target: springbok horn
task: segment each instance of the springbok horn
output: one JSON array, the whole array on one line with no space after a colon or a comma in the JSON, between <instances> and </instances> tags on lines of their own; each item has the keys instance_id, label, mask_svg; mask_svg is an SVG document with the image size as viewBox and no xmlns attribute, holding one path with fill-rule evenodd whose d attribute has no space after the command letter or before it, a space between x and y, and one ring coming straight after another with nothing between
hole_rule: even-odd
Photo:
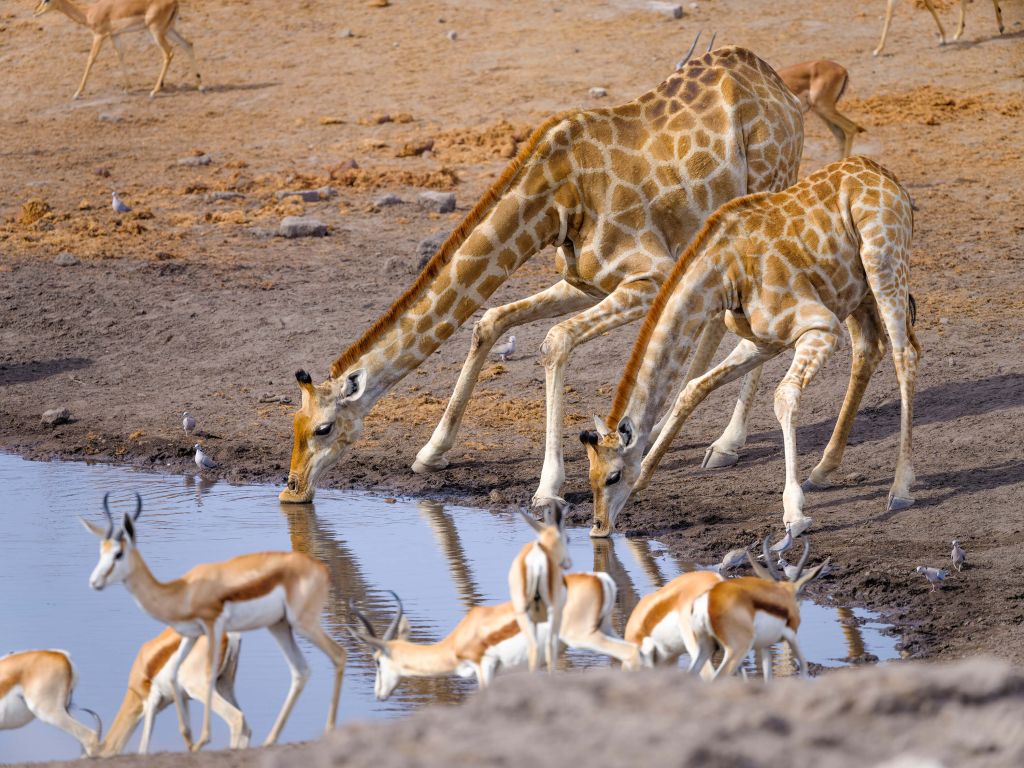
<instances>
[{"instance_id":1,"label":"springbok horn","mask_svg":"<svg viewBox=\"0 0 1024 768\"><path fill-rule=\"evenodd\" d=\"M761 565L756 556L754 556L748 549L746 552L747 559L755 574L758 577L769 581L773 580L772 574Z\"/></svg>"},{"instance_id":2,"label":"springbok horn","mask_svg":"<svg viewBox=\"0 0 1024 768\"><path fill-rule=\"evenodd\" d=\"M684 56L684 57L679 60L676 65L676 70L681 69L688 61L692 55L703 30L699 30L690 48Z\"/></svg>"},{"instance_id":3,"label":"springbok horn","mask_svg":"<svg viewBox=\"0 0 1024 768\"><path fill-rule=\"evenodd\" d=\"M388 590L398 605L398 611L385 632L382 639L386 642L394 639L396 635L399 625L403 615L403 607L401 601L395 592Z\"/></svg>"},{"instance_id":4,"label":"springbok horn","mask_svg":"<svg viewBox=\"0 0 1024 768\"><path fill-rule=\"evenodd\" d=\"M707 51L705 52L709 52L711 51L715 41L716 35L717 37L717 32L713 33L712 37L708 45Z\"/></svg>"},{"instance_id":5,"label":"springbok horn","mask_svg":"<svg viewBox=\"0 0 1024 768\"><path fill-rule=\"evenodd\" d=\"M809 541L805 538L804 543L804 550L801 558L797 566L795 577L792 580L795 581L799 579L803 571L809 557L810 545Z\"/></svg>"},{"instance_id":6,"label":"springbok horn","mask_svg":"<svg viewBox=\"0 0 1024 768\"><path fill-rule=\"evenodd\" d=\"M136 502L136 509L132 514L132 518L133 522L137 520L141 514L142 508L142 502L140 494L137 492L135 492Z\"/></svg>"},{"instance_id":7,"label":"springbok horn","mask_svg":"<svg viewBox=\"0 0 1024 768\"><path fill-rule=\"evenodd\" d=\"M111 511L110 513L108 502L110 491L104 494L103 502L104 514L108 522L108 526L105 535L105 539L110 539L112 535L114 526Z\"/></svg>"},{"instance_id":8,"label":"springbok horn","mask_svg":"<svg viewBox=\"0 0 1024 768\"><path fill-rule=\"evenodd\" d=\"M387 644L383 641L377 638L358 631L346 625L345 629L357 640L380 650L386 654L388 650Z\"/></svg>"},{"instance_id":9,"label":"springbok horn","mask_svg":"<svg viewBox=\"0 0 1024 768\"><path fill-rule=\"evenodd\" d=\"M779 581L783 579L783 577L779 572L771 556L770 547L770 535L765 537L763 544L763 552L766 565L774 580Z\"/></svg>"},{"instance_id":10,"label":"springbok horn","mask_svg":"<svg viewBox=\"0 0 1024 768\"><path fill-rule=\"evenodd\" d=\"M522 509L518 509L519 512L523 519L527 521L533 530L539 533L543 530L544 524L536 519L529 511Z\"/></svg>"},{"instance_id":11,"label":"springbok horn","mask_svg":"<svg viewBox=\"0 0 1024 768\"><path fill-rule=\"evenodd\" d=\"M366 616L355 606L354 602L350 599L348 604L350 611L363 626L369 636L376 638L376 633L372 624Z\"/></svg>"}]
</instances>

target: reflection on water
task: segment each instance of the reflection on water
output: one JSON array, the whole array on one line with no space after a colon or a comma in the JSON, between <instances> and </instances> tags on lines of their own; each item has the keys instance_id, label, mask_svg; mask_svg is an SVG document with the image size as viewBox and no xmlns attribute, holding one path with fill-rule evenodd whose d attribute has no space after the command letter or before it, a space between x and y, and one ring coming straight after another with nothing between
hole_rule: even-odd
<instances>
[{"instance_id":1,"label":"reflection on water","mask_svg":"<svg viewBox=\"0 0 1024 768\"><path fill-rule=\"evenodd\" d=\"M430 642L442 638L470 606L507 599L507 565L532 534L518 515L406 500L393 503L355 492L319 491L316 505L279 505L272 486L230 486L212 479L141 473L122 467L59 462L40 463L0 454L0 487L4 487L0 532L6 555L0 563L6 619L0 626L0 652L52 646L70 651L80 673L75 702L98 711L108 726L124 693L129 667L140 645L163 628L143 613L120 585L95 594L86 583L96 557L96 540L76 522L78 513L98 517L103 492L142 493L145 508L138 524L140 548L157 578L170 579L197 563L222 560L245 552L292 548L310 553L330 565L333 586L325 623L329 633L350 651L338 721L392 716L431 701L456 702L475 686L469 681L456 678L405 680L387 703L373 700L373 660L343 629L350 621L348 602L353 599L380 629L387 625L395 609L387 589L402 596L414 640ZM569 551L576 568L607 570L620 587L613 624L620 632L639 598L684 570L657 542L620 537L592 542L583 528L569 532ZM894 641L882 635L880 625L863 625L867 614L804 603L801 641L809 660L827 665L868 651L883 659L895 658ZM258 742L267 733L288 688L288 668L268 632L244 635L236 691ZM282 736L284 740L314 739L320 732L330 693L330 665L318 650L299 640L313 673ZM0 758L7 761L71 758L79 754L75 740L38 722L18 731L0 732ZM157 718L152 749L181 749L172 710ZM609 664L603 656L571 651L563 663L569 669ZM214 748L227 746L227 727L214 717ZM776 654L779 675L789 673L788 659ZM193 706L192 717L197 728L202 708Z\"/></svg>"}]
</instances>

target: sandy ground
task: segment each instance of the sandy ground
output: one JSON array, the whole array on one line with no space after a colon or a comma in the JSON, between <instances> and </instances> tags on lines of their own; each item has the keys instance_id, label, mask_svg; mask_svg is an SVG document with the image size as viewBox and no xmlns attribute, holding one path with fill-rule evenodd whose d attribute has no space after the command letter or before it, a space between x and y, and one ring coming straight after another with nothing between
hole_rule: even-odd
<instances>
[{"instance_id":1,"label":"sandy ground","mask_svg":"<svg viewBox=\"0 0 1024 768\"><path fill-rule=\"evenodd\" d=\"M331 361L414 278L419 240L455 227L531 127L556 109L607 103L587 97L591 85L608 89L608 102L625 101L659 83L699 29L717 30L719 42L747 46L776 66L827 56L848 66L852 81L839 109L868 128L855 146L895 171L918 204L912 279L924 356L916 404L917 506L896 514L883 514L896 454L899 398L890 362L884 362L867 394L837 487L808 497L816 555L830 554L840 568L826 589L838 598L881 611L902 629L905 656L950 659L985 651L1020 663L1024 556L1024 362L1021 358L1024 209L1024 8L1005 3L1006 34L998 36L987 5L971 5L965 40L939 49L928 14L900 4L886 55L872 59L882 2L852 10L822 1L702 2L679 22L650 11L641 2L398 2L384 9L365 4L226 0L213 4L184 3L178 29L195 42L208 92L194 91L182 56L171 66L168 91L152 101L145 96L159 68L156 50L139 36L127 46L132 90L122 93L114 54L104 50L83 100L72 102L90 36L56 13L33 20L26 3L4 5L0 25L0 446L31 456L119 461L180 472L190 466L190 442L180 432L180 412L191 410L227 479L281 482L289 462L292 405L268 400L299 397L292 371L302 366L322 380ZM539 323L517 330L521 352L506 364L487 367L447 471L424 478L407 469L439 417L469 345L469 324L377 407L362 442L325 482L477 504L527 503L540 471L544 372L535 357L548 326ZM712 559L781 525L782 445L766 385L754 413L749 443L737 467L705 473L698 462L731 411L735 385L715 394L691 419L649 490L626 507L619 528L652 536L695 559ZM605 413L636 327L616 331L576 352L568 380L567 489L578 523L590 520L585 459L574 435L592 413ZM841 351L805 395L798 435L802 469L808 472L824 446L845 388L850 353ZM971 565L935 594L911 571L918 564L943 565L954 536L966 543ZM532 293L555 282L551 252L517 272L490 305ZM285 240L268 236L284 215L315 214L331 227L326 239ZM833 139L815 117L808 117L804 172L834 159ZM413 201L426 188L455 190L460 208L453 214L425 213ZM329 184L339 195L317 202L277 199L277 191ZM42 410L68 406L74 421L51 430L39 424ZM113 188L136 210L118 218L108 208ZM372 205L386 191L410 202L384 209ZM777 381L789 359L768 365L765 382ZM181 164L205 153L209 165ZM56 266L63 251L77 263Z\"/></svg>"}]
</instances>

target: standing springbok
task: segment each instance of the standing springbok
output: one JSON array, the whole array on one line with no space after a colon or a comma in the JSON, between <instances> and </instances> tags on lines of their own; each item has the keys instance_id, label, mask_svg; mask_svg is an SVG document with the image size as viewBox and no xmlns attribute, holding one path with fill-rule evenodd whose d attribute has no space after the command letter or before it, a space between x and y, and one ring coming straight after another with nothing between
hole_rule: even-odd
<instances>
[{"instance_id":1,"label":"standing springbok","mask_svg":"<svg viewBox=\"0 0 1024 768\"><path fill-rule=\"evenodd\" d=\"M170 663L184 638L169 626L157 636L142 645L129 673L128 687L119 710L100 748L100 756L113 756L122 752L140 720L144 721L138 754L147 754L156 715L174 702ZM221 653L221 665L216 678L212 702L213 710L230 726L230 748L246 748L249 743L251 731L235 698L234 687L241 641L240 634L231 633L224 636ZM205 636L199 638L194 647L182 664L178 676L180 686L189 699L204 700L209 680L206 666L207 640ZM187 698L184 703L187 712Z\"/></svg>"},{"instance_id":2,"label":"standing springbok","mask_svg":"<svg viewBox=\"0 0 1024 768\"><path fill-rule=\"evenodd\" d=\"M31 650L11 654L0 658L0 730L15 729L25 726L36 718L68 733L79 741L86 755L90 757L97 755L102 727L97 716L89 710L84 710L96 717L98 730L94 731L73 718L68 712L77 678L77 672L67 652L62 650Z\"/></svg>"},{"instance_id":3,"label":"standing springbok","mask_svg":"<svg viewBox=\"0 0 1024 768\"><path fill-rule=\"evenodd\" d=\"M854 137L865 129L839 112L835 106L842 97L848 84L848 72L841 64L827 60L816 60L801 63L778 70L778 74L785 84L799 99L805 112L810 110L825 122L837 141L841 159L851 154Z\"/></svg>"},{"instance_id":4,"label":"standing springbok","mask_svg":"<svg viewBox=\"0 0 1024 768\"><path fill-rule=\"evenodd\" d=\"M873 52L873 56L878 56L884 48L892 17L895 0L887 0L887 5L881 38L877 47ZM931 0L924 0L925 5L933 17L938 28L941 46L946 44L945 32L935 8ZM966 11L968 0L960 0L960 14L958 28L954 36L954 41L959 40L964 31ZM1001 10L998 0L992 0L995 11L998 30L1001 36L1004 32L1004 25L1002 19Z\"/></svg>"},{"instance_id":5,"label":"standing springbok","mask_svg":"<svg viewBox=\"0 0 1024 768\"><path fill-rule=\"evenodd\" d=\"M106 529L82 518L83 525L100 539L99 560L90 578L90 586L97 591L121 581L146 613L176 630L185 638L171 662L170 678L181 734L189 749L196 752L209 741L214 675L207 680L203 724L199 739L193 744L177 672L201 635L207 638L207 669L220 669L224 633L267 628L283 650L291 672L291 687L264 745L275 743L310 673L292 632L296 630L325 653L335 668L334 686L325 730L334 727L346 658L346 650L327 635L319 621L328 596L329 570L323 563L301 552L266 552L243 555L218 563L198 565L176 580L161 583L152 575L136 545L135 523L142 511L142 499L136 494L136 511L124 515L121 528L116 531L108 504L109 493L104 496L103 508L107 523Z\"/></svg>"},{"instance_id":6,"label":"standing springbok","mask_svg":"<svg viewBox=\"0 0 1024 768\"><path fill-rule=\"evenodd\" d=\"M101 0L91 5L81 6L72 0L39 0L33 16L39 16L51 10L58 10L74 21L89 28L93 34L92 45L80 84L73 97L77 100L83 92L92 67L104 41L109 38L113 44L120 65L125 90L130 89L120 35L148 29L163 55L162 68L150 96L151 98L161 91L173 54L172 42L184 50L191 62L198 90L202 91L203 87L192 44L174 28L179 9L178 0Z\"/></svg>"},{"instance_id":7,"label":"standing springbok","mask_svg":"<svg viewBox=\"0 0 1024 768\"><path fill-rule=\"evenodd\" d=\"M701 671L718 646L724 651L722 662L713 674L712 679L733 674L751 650L755 651L765 680L772 677L770 645L785 640L799 665L799 672L802 677L807 677L807 663L797 641L797 633L800 622L799 596L806 585L820 575L830 559L829 557L804 575L803 571L809 556L809 543L805 538L803 556L799 562L792 580L784 580L775 567L769 549L770 538L766 537L762 543L767 569L748 553L748 559L757 575L724 581L714 586L694 601L691 627L699 652L693 657L690 672Z\"/></svg>"},{"instance_id":8,"label":"standing springbok","mask_svg":"<svg viewBox=\"0 0 1024 768\"><path fill-rule=\"evenodd\" d=\"M437 677L456 674L462 677L475 677L481 689L490 684L495 674L528 662L527 635L521 631L511 602L471 608L449 635L437 643L421 644L408 641L409 625L403 614L401 602L393 592L399 609L384 635L378 638L369 619L356 608L353 612L364 630L350 630L354 637L372 648L377 667L375 694L380 701L388 698L403 677ZM600 572L566 574L567 593L558 640L568 648L595 651L619 660L627 668L637 667L637 647L616 636L610 622L617 595L616 585L608 574ZM547 656L548 625L545 621L537 626L539 656L542 662Z\"/></svg>"},{"instance_id":9,"label":"standing springbok","mask_svg":"<svg viewBox=\"0 0 1024 768\"><path fill-rule=\"evenodd\" d=\"M537 665L538 625L547 622L549 626L548 636L547 665L549 673L553 673L557 661L558 639L566 595L565 573L572 565L566 549L563 527L566 504L561 498L550 499L545 509L544 523L539 522L529 512L519 511L537 534L537 540L525 545L513 561L508 578L511 600L518 625L526 638L529 670L535 672Z\"/></svg>"}]
</instances>

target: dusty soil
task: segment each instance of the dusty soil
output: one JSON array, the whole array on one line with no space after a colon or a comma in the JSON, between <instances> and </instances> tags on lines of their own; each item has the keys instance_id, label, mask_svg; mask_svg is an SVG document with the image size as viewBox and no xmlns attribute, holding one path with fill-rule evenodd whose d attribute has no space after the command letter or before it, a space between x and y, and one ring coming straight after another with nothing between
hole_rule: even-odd
<instances>
[{"instance_id":1,"label":"dusty soil","mask_svg":"<svg viewBox=\"0 0 1024 768\"><path fill-rule=\"evenodd\" d=\"M509 765L668 766L687 768L767 768L783 762L796 768L864 768L938 768L942 766L1015 767L1024 762L1024 675L1004 662L974 658L951 665L906 664L887 668L836 672L823 681L784 680L770 686L746 685L737 679L709 687L676 670L630 674L602 671L549 678L542 675L512 674L459 707L432 707L396 722L348 725L316 743L275 748L262 755L265 768L353 766L505 766ZM196 756L175 754L114 758L112 764L125 766L233 768L251 764L251 752L219 752ZM650 717L653 701L662 717ZM79 763L50 763L56 767Z\"/></svg>"},{"instance_id":2,"label":"dusty soil","mask_svg":"<svg viewBox=\"0 0 1024 768\"><path fill-rule=\"evenodd\" d=\"M607 87L610 102L629 99L659 83L700 28L718 31L718 42L747 46L777 66L825 56L846 64L852 80L840 109L868 128L855 147L894 170L918 203L913 280L924 359L916 404L917 505L898 514L882 514L896 456L898 400L891 364L884 362L866 397L837 487L808 497L816 555L830 554L840 568L823 590L882 612L902 629L905 656L950 659L983 651L1023 662L1024 446L1024 302L1019 271L1024 263L1024 98L1024 17L1019 3L1005 7L1007 34L997 36L988 6L971 5L965 41L939 49L929 17L906 4L898 7L886 56L872 59L883 4L849 12L823 0L779 0L756 8L738 0L703 2L679 22L651 12L641 2L396 2L386 9L355 3L224 0L211 4L184 3L179 28L196 43L208 93L189 88L183 56L173 62L167 93L148 100L159 57L141 37L127 47L133 89L122 94L113 52L101 54L84 100L72 102L90 36L56 13L32 20L27 5L5 5L0 24L0 447L29 455L124 462L182 472L191 466L190 441L180 433L180 412L191 410L227 480L281 482L289 460L292 405L265 400L299 395L291 374L301 366L323 379L331 361L414 278L419 240L451 229L503 166L528 128L556 109L606 103L588 98L590 86ZM423 478L407 469L438 419L469 345L468 325L377 407L362 442L325 482L479 504L527 503L540 473L544 374L535 357L548 325L519 329L520 354L487 368L448 471ZM783 447L766 388L754 412L751 438L739 466L711 473L699 470L700 456L728 419L736 387L715 394L692 418L650 489L626 508L619 528L658 537L676 551L708 561L780 527ZM570 375L566 486L580 523L589 519L585 456L574 437L584 419L605 411L636 329L629 326L578 351ZM842 351L806 394L798 437L805 472L825 445L845 387L849 355ZM943 565L953 536L966 543L971 565L935 594L912 570L919 564ZM555 280L550 252L523 268L491 301L500 302L540 290ZM387 191L413 202L423 188L456 190L460 210L444 215L423 212L414 202L378 209L372 201ZM283 215L316 214L331 227L324 239L285 240L268 236ZM805 172L834 158L834 141L817 119L809 116ZM338 196L306 204L274 193L331 184ZM58 405L70 408L74 421L53 429L40 425L40 413ZM113 188L136 210L120 219L108 209ZM776 360L764 381L777 380L789 360ZM60 252L71 252L78 263L57 267ZM180 164L206 153L209 165Z\"/></svg>"}]
</instances>

